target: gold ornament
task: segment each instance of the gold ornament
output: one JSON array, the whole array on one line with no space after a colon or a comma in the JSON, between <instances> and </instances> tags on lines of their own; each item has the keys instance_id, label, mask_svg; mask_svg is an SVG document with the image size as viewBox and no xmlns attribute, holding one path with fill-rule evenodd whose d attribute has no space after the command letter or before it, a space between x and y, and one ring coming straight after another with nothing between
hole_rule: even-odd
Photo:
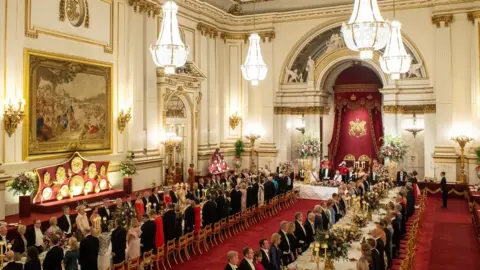
<instances>
[{"instance_id":1,"label":"gold ornament","mask_svg":"<svg viewBox=\"0 0 480 270\"><path fill-rule=\"evenodd\" d=\"M65 182L66 178L66 171L64 167L58 167L56 173L56 180L57 184L63 184Z\"/></svg>"},{"instance_id":2,"label":"gold ornament","mask_svg":"<svg viewBox=\"0 0 480 270\"><path fill-rule=\"evenodd\" d=\"M71 164L71 168L74 173L79 173L83 168L83 160L79 157L75 157L74 159L73 157Z\"/></svg>"},{"instance_id":3,"label":"gold ornament","mask_svg":"<svg viewBox=\"0 0 480 270\"><path fill-rule=\"evenodd\" d=\"M357 118L355 121L350 121L349 124L350 124L349 135L358 138L366 135L366 121L359 121L361 120Z\"/></svg>"}]
</instances>

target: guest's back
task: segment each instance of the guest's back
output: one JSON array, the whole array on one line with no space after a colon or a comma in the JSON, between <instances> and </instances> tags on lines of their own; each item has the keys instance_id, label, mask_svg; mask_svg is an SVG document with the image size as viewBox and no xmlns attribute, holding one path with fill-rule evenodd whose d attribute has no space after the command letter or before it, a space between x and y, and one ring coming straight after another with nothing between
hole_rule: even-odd
<instances>
[{"instance_id":1,"label":"guest's back","mask_svg":"<svg viewBox=\"0 0 480 270\"><path fill-rule=\"evenodd\" d=\"M35 260L29 260L25 263L24 268L24 270L42 270L40 261L37 259Z\"/></svg>"},{"instance_id":2,"label":"guest's back","mask_svg":"<svg viewBox=\"0 0 480 270\"><path fill-rule=\"evenodd\" d=\"M73 249L75 250L69 250L65 253L64 260L64 264L65 270L78 270L78 266L79 250L77 249Z\"/></svg>"}]
</instances>

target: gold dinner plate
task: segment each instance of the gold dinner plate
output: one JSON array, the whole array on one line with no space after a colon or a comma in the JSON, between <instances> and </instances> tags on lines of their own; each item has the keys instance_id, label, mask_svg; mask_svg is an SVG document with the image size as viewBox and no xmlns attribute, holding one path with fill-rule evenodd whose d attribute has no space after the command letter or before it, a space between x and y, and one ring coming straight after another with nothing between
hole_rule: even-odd
<instances>
[{"instance_id":1,"label":"gold dinner plate","mask_svg":"<svg viewBox=\"0 0 480 270\"><path fill-rule=\"evenodd\" d=\"M78 157L73 158L71 162L71 166L72 170L74 173L78 173L82 170L83 166L83 161L80 157L76 156Z\"/></svg>"},{"instance_id":2,"label":"gold dinner plate","mask_svg":"<svg viewBox=\"0 0 480 270\"><path fill-rule=\"evenodd\" d=\"M48 172L47 171L44 175L44 183L47 185L49 185L51 180L50 173Z\"/></svg>"},{"instance_id":3,"label":"gold dinner plate","mask_svg":"<svg viewBox=\"0 0 480 270\"><path fill-rule=\"evenodd\" d=\"M49 187L45 187L47 188L44 188L42 192L42 196L43 200L48 200L52 197L53 193L52 189Z\"/></svg>"},{"instance_id":4,"label":"gold dinner plate","mask_svg":"<svg viewBox=\"0 0 480 270\"><path fill-rule=\"evenodd\" d=\"M99 188L102 190L104 190L108 188L108 184L106 180L105 179L101 179L103 180L100 180L99 184Z\"/></svg>"},{"instance_id":5,"label":"gold dinner plate","mask_svg":"<svg viewBox=\"0 0 480 270\"><path fill-rule=\"evenodd\" d=\"M63 197L67 197L69 193L69 187L67 185L63 185L60 190L60 192Z\"/></svg>"},{"instance_id":6,"label":"gold dinner plate","mask_svg":"<svg viewBox=\"0 0 480 270\"><path fill-rule=\"evenodd\" d=\"M66 171L64 167L58 167L56 173L56 180L57 184L63 184L65 182L66 178Z\"/></svg>"},{"instance_id":7,"label":"gold dinner plate","mask_svg":"<svg viewBox=\"0 0 480 270\"><path fill-rule=\"evenodd\" d=\"M89 193L92 192L93 188L93 185L91 181L90 181L85 184L84 191Z\"/></svg>"},{"instance_id":8,"label":"gold dinner plate","mask_svg":"<svg viewBox=\"0 0 480 270\"><path fill-rule=\"evenodd\" d=\"M75 196L82 194L84 187L84 180L81 175L76 175L71 178L70 183L69 188L70 186L70 192Z\"/></svg>"},{"instance_id":9,"label":"gold dinner plate","mask_svg":"<svg viewBox=\"0 0 480 270\"><path fill-rule=\"evenodd\" d=\"M103 164L100 169L100 176L103 176L101 177L105 176L106 172L106 168Z\"/></svg>"},{"instance_id":10,"label":"gold dinner plate","mask_svg":"<svg viewBox=\"0 0 480 270\"><path fill-rule=\"evenodd\" d=\"M97 173L97 168L95 164L96 163L91 163L88 168L88 177L91 179L95 179L95 176L96 178L98 171Z\"/></svg>"}]
</instances>

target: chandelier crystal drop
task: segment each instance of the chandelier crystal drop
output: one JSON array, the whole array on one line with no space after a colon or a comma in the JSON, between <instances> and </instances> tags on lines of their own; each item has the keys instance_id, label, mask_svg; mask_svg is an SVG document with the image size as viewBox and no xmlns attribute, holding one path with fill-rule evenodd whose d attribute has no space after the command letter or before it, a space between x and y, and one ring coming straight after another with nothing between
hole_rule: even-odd
<instances>
[{"instance_id":1,"label":"chandelier crystal drop","mask_svg":"<svg viewBox=\"0 0 480 270\"><path fill-rule=\"evenodd\" d=\"M258 85L259 80L264 80L267 74L268 70L268 66L264 62L261 52L260 43L260 36L256 33L252 33L249 37L249 46L245 62L245 64L241 65L241 69L244 79L250 81L252 86Z\"/></svg>"},{"instance_id":2,"label":"chandelier crystal drop","mask_svg":"<svg viewBox=\"0 0 480 270\"><path fill-rule=\"evenodd\" d=\"M177 17L176 14L178 10L178 6L173 0L167 0L163 6L163 17L160 35L155 45L150 45L150 50L154 63L159 67L163 67L166 74L175 74L175 68L180 67L185 65L189 52L189 47L184 45L181 39L180 34Z\"/></svg>"},{"instance_id":3,"label":"chandelier crystal drop","mask_svg":"<svg viewBox=\"0 0 480 270\"><path fill-rule=\"evenodd\" d=\"M384 21L380 13L377 0L355 0L353 12L351 17L348 23L343 23L341 30L346 44L348 48L354 51L360 51L360 59L373 59L373 51L380 50L385 47L390 37L390 26L388 21Z\"/></svg>"},{"instance_id":4,"label":"chandelier crystal drop","mask_svg":"<svg viewBox=\"0 0 480 270\"><path fill-rule=\"evenodd\" d=\"M401 23L395 20L391 22L391 37L387 45L383 56L379 59L382 70L387 74L390 74L392 79L395 80L400 79L400 75L407 72L410 68L411 62L411 55L407 54L403 43L401 32Z\"/></svg>"}]
</instances>

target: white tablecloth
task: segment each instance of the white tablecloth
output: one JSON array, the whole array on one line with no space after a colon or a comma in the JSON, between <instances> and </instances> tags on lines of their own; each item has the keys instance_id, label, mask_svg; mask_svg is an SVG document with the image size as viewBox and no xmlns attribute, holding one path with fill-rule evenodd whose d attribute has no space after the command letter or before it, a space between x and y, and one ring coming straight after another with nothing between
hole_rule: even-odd
<instances>
[{"instance_id":1,"label":"white tablecloth","mask_svg":"<svg viewBox=\"0 0 480 270\"><path fill-rule=\"evenodd\" d=\"M300 184L295 183L294 187L299 188L299 196L301 199L322 200L327 200L332 198L332 194L334 193L338 193L338 188L336 187L313 186L311 185Z\"/></svg>"},{"instance_id":2,"label":"white tablecloth","mask_svg":"<svg viewBox=\"0 0 480 270\"><path fill-rule=\"evenodd\" d=\"M316 262L312 262L312 252L310 249L301 254L296 261L289 265L289 268L293 266L300 270L312 270L317 269ZM348 255L349 259L354 258L358 260L361 256L361 252L360 249L361 245L361 241L357 241L352 243L350 248L348 250ZM347 270L355 270L357 261L341 261L335 261L334 265L336 269ZM366 227L362 228L361 230L363 234L362 239L363 237L368 238L368 232L375 228L376 226L374 222L378 221L380 219L378 214L372 214L372 221L368 223ZM395 188L389 192L388 197L381 200L381 204L388 204L389 201L393 201L395 196L398 192L400 188ZM350 223L351 219L351 212L347 212L349 213L336 224L346 225ZM386 211L382 209L380 212L381 216L386 213ZM321 270L324 266L324 262L320 262Z\"/></svg>"}]
</instances>

